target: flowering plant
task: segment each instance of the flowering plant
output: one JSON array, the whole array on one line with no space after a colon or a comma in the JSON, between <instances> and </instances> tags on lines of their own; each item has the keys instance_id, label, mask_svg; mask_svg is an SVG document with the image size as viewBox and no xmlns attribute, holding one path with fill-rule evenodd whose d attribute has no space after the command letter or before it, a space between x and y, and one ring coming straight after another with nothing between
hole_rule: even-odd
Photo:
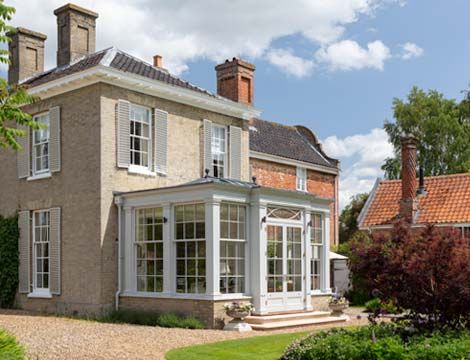
<instances>
[{"instance_id":1,"label":"flowering plant","mask_svg":"<svg viewBox=\"0 0 470 360\"><path fill-rule=\"evenodd\" d=\"M348 300L344 297L338 296L332 296L329 301L329 304L336 305L349 305L349 304Z\"/></svg>"},{"instance_id":2,"label":"flowering plant","mask_svg":"<svg viewBox=\"0 0 470 360\"><path fill-rule=\"evenodd\" d=\"M225 311L247 312L250 312L254 310L254 308L252 304L251 303L247 303L236 301L233 302L224 304L224 307Z\"/></svg>"}]
</instances>

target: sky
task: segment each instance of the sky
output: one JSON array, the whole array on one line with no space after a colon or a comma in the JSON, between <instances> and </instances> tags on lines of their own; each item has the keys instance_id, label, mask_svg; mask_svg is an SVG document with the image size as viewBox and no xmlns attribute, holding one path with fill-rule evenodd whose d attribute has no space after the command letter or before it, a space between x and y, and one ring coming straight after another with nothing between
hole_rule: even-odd
<instances>
[{"instance_id":1,"label":"sky","mask_svg":"<svg viewBox=\"0 0 470 360\"><path fill-rule=\"evenodd\" d=\"M114 46L149 62L155 54L162 54L164 65L169 71L210 91L215 91L215 65L227 58L241 57L255 64L255 106L264 112L262 118L291 125L299 124L311 128L322 142L327 154L341 160L340 207L344 206L354 194L370 191L377 177L383 176L380 166L385 158L393 154L382 127L386 119L393 121L392 102L394 97L405 98L413 85L426 89L437 89L448 97L460 99L470 83L470 40L468 28L469 0L291 0L287 1L253 0L77 0L73 2L97 12L97 50ZM46 51L46 69L55 66L57 40L54 10L67 2L63 0L6 0L18 10L12 24L47 34Z\"/></svg>"}]
</instances>

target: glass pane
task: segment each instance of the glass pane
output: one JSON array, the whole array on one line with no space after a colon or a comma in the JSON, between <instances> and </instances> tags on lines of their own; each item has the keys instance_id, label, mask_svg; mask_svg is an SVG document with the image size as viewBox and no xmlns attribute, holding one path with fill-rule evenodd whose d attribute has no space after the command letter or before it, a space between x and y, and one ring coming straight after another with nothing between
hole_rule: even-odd
<instances>
[{"instance_id":1,"label":"glass pane","mask_svg":"<svg viewBox=\"0 0 470 360\"><path fill-rule=\"evenodd\" d=\"M138 276L137 279L137 290L140 291L146 291L146 288L145 277L141 276Z\"/></svg>"},{"instance_id":2,"label":"glass pane","mask_svg":"<svg viewBox=\"0 0 470 360\"><path fill-rule=\"evenodd\" d=\"M161 260L159 260L155 262L155 274L157 275L161 275L159 276L163 275L163 261Z\"/></svg>"},{"instance_id":3,"label":"glass pane","mask_svg":"<svg viewBox=\"0 0 470 360\"><path fill-rule=\"evenodd\" d=\"M196 275L196 260L187 260L187 275Z\"/></svg>"},{"instance_id":4,"label":"glass pane","mask_svg":"<svg viewBox=\"0 0 470 360\"><path fill-rule=\"evenodd\" d=\"M185 278L183 277L178 277L176 283L177 287L177 291L178 293L182 293L186 292L185 285Z\"/></svg>"},{"instance_id":5,"label":"glass pane","mask_svg":"<svg viewBox=\"0 0 470 360\"><path fill-rule=\"evenodd\" d=\"M198 293L205 293L206 291L206 286L205 277L199 277L197 283Z\"/></svg>"},{"instance_id":6,"label":"glass pane","mask_svg":"<svg viewBox=\"0 0 470 360\"><path fill-rule=\"evenodd\" d=\"M228 204L221 204L220 211L220 219L223 220L228 220L228 208L229 208Z\"/></svg>"},{"instance_id":7,"label":"glass pane","mask_svg":"<svg viewBox=\"0 0 470 360\"><path fill-rule=\"evenodd\" d=\"M176 224L176 239L184 239L184 225L183 223L180 223Z\"/></svg>"},{"instance_id":8,"label":"glass pane","mask_svg":"<svg viewBox=\"0 0 470 360\"><path fill-rule=\"evenodd\" d=\"M155 291L158 292L162 292L163 290L163 279L160 277L156 277L155 280Z\"/></svg>"},{"instance_id":9,"label":"glass pane","mask_svg":"<svg viewBox=\"0 0 470 360\"><path fill-rule=\"evenodd\" d=\"M180 258L184 258L185 256L185 243L183 242L178 242L176 246L177 248L177 257Z\"/></svg>"},{"instance_id":10,"label":"glass pane","mask_svg":"<svg viewBox=\"0 0 470 360\"><path fill-rule=\"evenodd\" d=\"M205 223L196 223L196 238L199 239L204 239L205 237Z\"/></svg>"},{"instance_id":11,"label":"glass pane","mask_svg":"<svg viewBox=\"0 0 470 360\"><path fill-rule=\"evenodd\" d=\"M206 274L205 271L205 260L198 260L198 275L200 276L204 276Z\"/></svg>"},{"instance_id":12,"label":"glass pane","mask_svg":"<svg viewBox=\"0 0 470 360\"><path fill-rule=\"evenodd\" d=\"M194 221L195 219L195 206L193 205L185 205L184 208L184 219L186 222L189 221Z\"/></svg>"},{"instance_id":13,"label":"glass pane","mask_svg":"<svg viewBox=\"0 0 470 360\"><path fill-rule=\"evenodd\" d=\"M230 239L238 239L238 227L236 222L232 222L231 224L230 222Z\"/></svg>"},{"instance_id":14,"label":"glass pane","mask_svg":"<svg viewBox=\"0 0 470 360\"><path fill-rule=\"evenodd\" d=\"M185 260L177 260L177 275L185 275Z\"/></svg>"},{"instance_id":15,"label":"glass pane","mask_svg":"<svg viewBox=\"0 0 470 360\"><path fill-rule=\"evenodd\" d=\"M154 292L154 277L150 276L151 277L147 277L147 291L150 292Z\"/></svg>"},{"instance_id":16,"label":"glass pane","mask_svg":"<svg viewBox=\"0 0 470 360\"><path fill-rule=\"evenodd\" d=\"M159 243L155 244L156 246L156 250L155 257L158 258L163 258L163 243Z\"/></svg>"},{"instance_id":17,"label":"glass pane","mask_svg":"<svg viewBox=\"0 0 470 360\"><path fill-rule=\"evenodd\" d=\"M180 222L184 220L184 207L182 206L176 206L175 208L176 222Z\"/></svg>"},{"instance_id":18,"label":"glass pane","mask_svg":"<svg viewBox=\"0 0 470 360\"><path fill-rule=\"evenodd\" d=\"M185 239L193 239L195 238L194 223L190 222L192 223L185 223Z\"/></svg>"},{"instance_id":19,"label":"glass pane","mask_svg":"<svg viewBox=\"0 0 470 360\"><path fill-rule=\"evenodd\" d=\"M230 220L233 221L238 221L238 208L239 207L231 205L229 210L230 214Z\"/></svg>"},{"instance_id":20,"label":"glass pane","mask_svg":"<svg viewBox=\"0 0 470 360\"><path fill-rule=\"evenodd\" d=\"M190 278L187 278L187 293L197 293L196 282L196 278L192 277L188 277Z\"/></svg>"},{"instance_id":21,"label":"glass pane","mask_svg":"<svg viewBox=\"0 0 470 360\"><path fill-rule=\"evenodd\" d=\"M194 242L187 242L187 256L188 258L192 258L196 257L196 243Z\"/></svg>"},{"instance_id":22,"label":"glass pane","mask_svg":"<svg viewBox=\"0 0 470 360\"><path fill-rule=\"evenodd\" d=\"M205 258L206 254L206 245L204 241L200 241L199 243L198 241L198 257L201 258Z\"/></svg>"},{"instance_id":23,"label":"glass pane","mask_svg":"<svg viewBox=\"0 0 470 360\"><path fill-rule=\"evenodd\" d=\"M223 239L228 239L229 237L228 231L229 223L224 221L225 222L221 222L220 227L220 237Z\"/></svg>"}]
</instances>

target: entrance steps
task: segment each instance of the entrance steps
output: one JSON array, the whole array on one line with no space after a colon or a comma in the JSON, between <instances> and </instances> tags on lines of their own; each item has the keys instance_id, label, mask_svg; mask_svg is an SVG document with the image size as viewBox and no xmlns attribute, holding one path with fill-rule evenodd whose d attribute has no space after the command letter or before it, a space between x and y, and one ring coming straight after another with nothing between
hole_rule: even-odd
<instances>
[{"instance_id":1,"label":"entrance steps","mask_svg":"<svg viewBox=\"0 0 470 360\"><path fill-rule=\"evenodd\" d=\"M345 315L339 316L331 316L331 313L326 311L302 311L304 312L285 313L281 313L256 316L255 314L244 319L251 326L253 330L271 330L290 327L295 327L330 324L335 323L341 323L349 320L349 317Z\"/></svg>"}]
</instances>

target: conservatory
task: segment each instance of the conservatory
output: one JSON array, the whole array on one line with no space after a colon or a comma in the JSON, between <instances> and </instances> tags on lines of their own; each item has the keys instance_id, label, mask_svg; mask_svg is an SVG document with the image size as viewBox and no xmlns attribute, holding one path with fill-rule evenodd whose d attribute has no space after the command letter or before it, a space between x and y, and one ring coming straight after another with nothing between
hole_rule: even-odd
<instances>
[{"instance_id":1,"label":"conservatory","mask_svg":"<svg viewBox=\"0 0 470 360\"><path fill-rule=\"evenodd\" d=\"M116 305L122 304L129 307L145 307L165 310L169 308L217 317L216 304L234 300L251 301L255 307L255 315L315 309L315 298L330 294L329 279L329 205L332 200L318 197L310 194L264 187L252 183L207 177L186 184L170 187L115 194L115 203L119 210L119 262L118 279L119 287L116 297Z\"/></svg>"}]
</instances>

